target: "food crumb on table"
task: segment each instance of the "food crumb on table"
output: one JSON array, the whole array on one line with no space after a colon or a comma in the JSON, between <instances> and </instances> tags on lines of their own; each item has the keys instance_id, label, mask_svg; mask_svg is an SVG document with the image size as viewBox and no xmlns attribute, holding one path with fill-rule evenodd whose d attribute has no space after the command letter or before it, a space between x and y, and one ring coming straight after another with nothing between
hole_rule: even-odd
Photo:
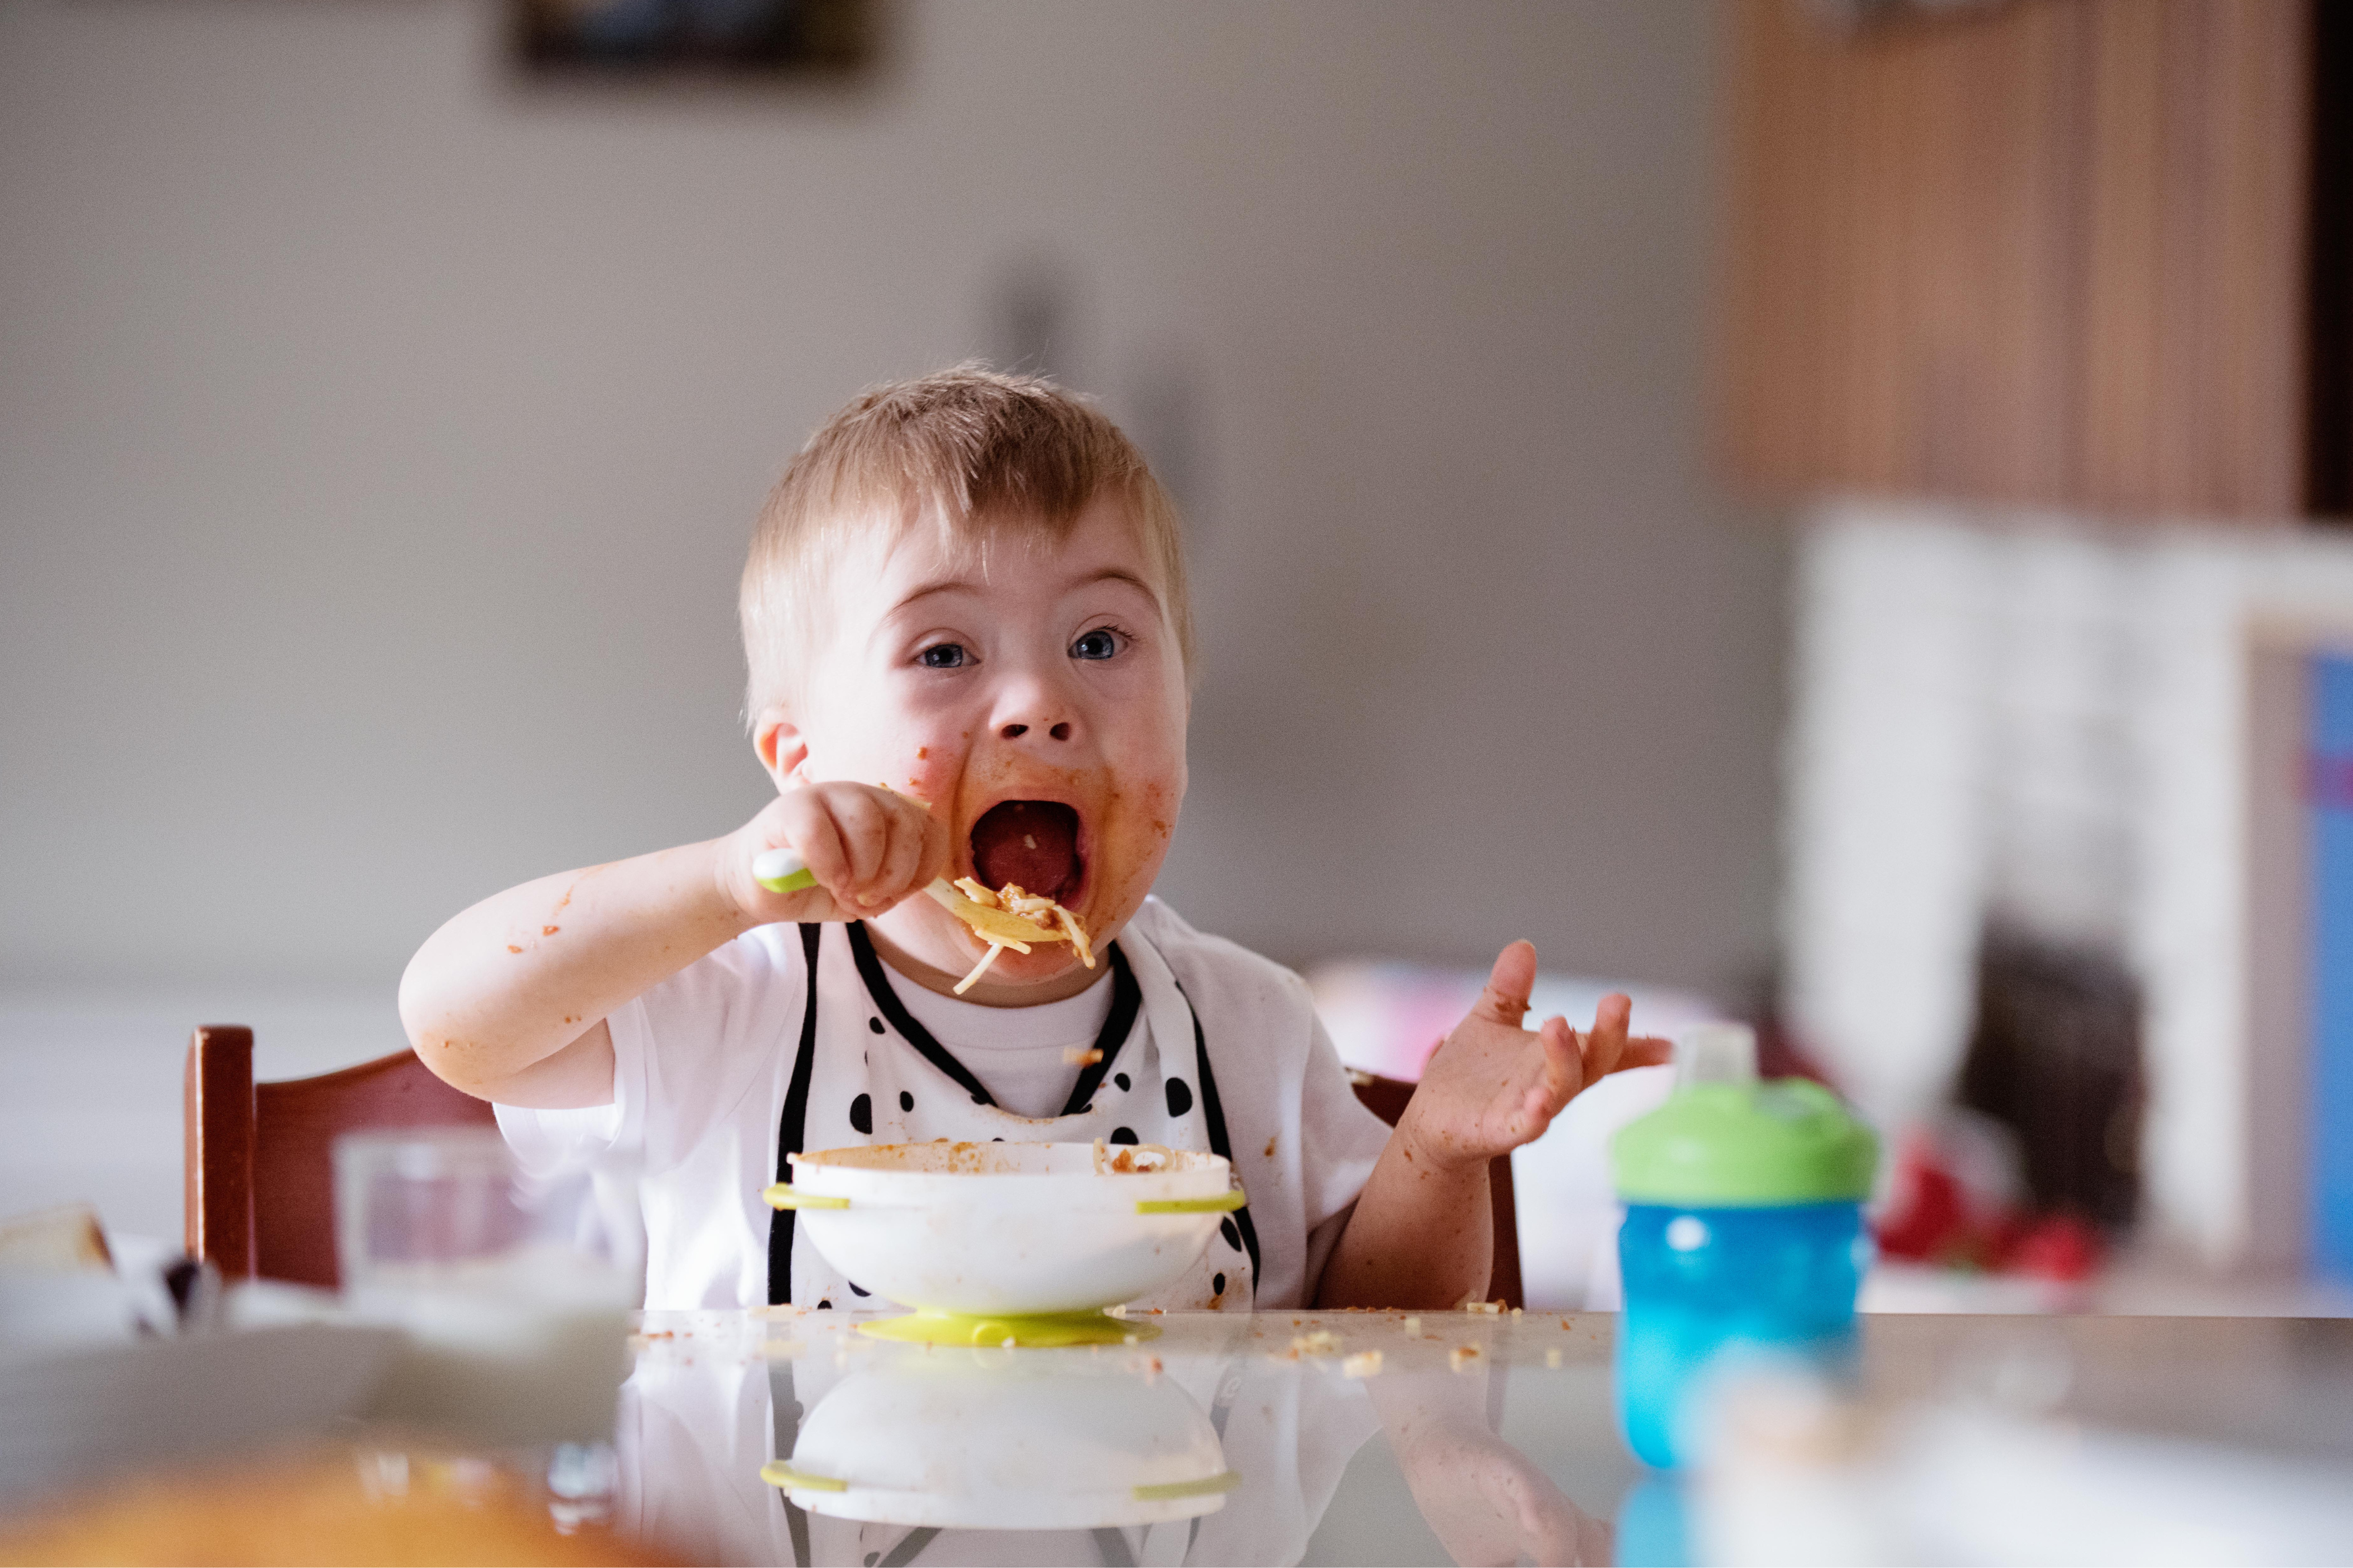
<instances>
[{"instance_id":1,"label":"food crumb on table","mask_svg":"<svg viewBox=\"0 0 2353 1568\"><path fill-rule=\"evenodd\" d=\"M1472 1363L1479 1358L1482 1352L1474 1346L1464 1345L1455 1347L1449 1352L1448 1359L1450 1371L1460 1372Z\"/></svg>"},{"instance_id":2,"label":"food crumb on table","mask_svg":"<svg viewBox=\"0 0 2353 1568\"><path fill-rule=\"evenodd\" d=\"M1342 1370L1344 1376L1353 1379L1363 1379L1377 1375L1382 1371L1383 1354L1378 1349L1351 1355L1343 1360Z\"/></svg>"}]
</instances>

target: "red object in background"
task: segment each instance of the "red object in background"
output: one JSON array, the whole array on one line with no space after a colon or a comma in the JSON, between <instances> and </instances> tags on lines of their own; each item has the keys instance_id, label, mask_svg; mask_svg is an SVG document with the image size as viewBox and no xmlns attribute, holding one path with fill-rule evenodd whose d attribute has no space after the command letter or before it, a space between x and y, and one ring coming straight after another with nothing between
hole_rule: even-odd
<instances>
[{"instance_id":1,"label":"red object in background","mask_svg":"<svg viewBox=\"0 0 2353 1568\"><path fill-rule=\"evenodd\" d=\"M2003 1252L2000 1266L2006 1271L2066 1283L2079 1282L2090 1278L2100 1266L2105 1249L2098 1233L2079 1216L2070 1212L2042 1216L2030 1224Z\"/></svg>"},{"instance_id":2,"label":"red object in background","mask_svg":"<svg viewBox=\"0 0 2353 1568\"><path fill-rule=\"evenodd\" d=\"M2081 1283L2097 1271L2105 1251L2099 1231L2073 1211L2041 1215L1973 1195L1942 1156L1931 1133L1916 1131L1906 1138L1899 1152L1889 1205L1873 1225L1879 1249L1885 1257L1958 1268L2013 1273L2063 1283Z\"/></svg>"},{"instance_id":3,"label":"red object in background","mask_svg":"<svg viewBox=\"0 0 2353 1568\"><path fill-rule=\"evenodd\" d=\"M1947 1256L1971 1229L1968 1203L1959 1180L1938 1162L1930 1141L1916 1132L1906 1138L1901 1149L1893 1182L1894 1201L1875 1223L1876 1241L1883 1256L1911 1260L1937 1261Z\"/></svg>"}]
</instances>

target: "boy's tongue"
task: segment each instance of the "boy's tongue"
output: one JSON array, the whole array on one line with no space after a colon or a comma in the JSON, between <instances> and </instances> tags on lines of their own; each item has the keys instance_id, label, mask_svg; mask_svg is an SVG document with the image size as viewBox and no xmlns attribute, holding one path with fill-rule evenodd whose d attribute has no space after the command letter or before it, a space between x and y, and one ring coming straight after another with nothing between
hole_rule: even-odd
<instances>
[{"instance_id":1,"label":"boy's tongue","mask_svg":"<svg viewBox=\"0 0 2353 1568\"><path fill-rule=\"evenodd\" d=\"M1078 819L1074 809L1058 802L1007 801L992 808L976 823L969 837L977 879L993 889L1015 882L1028 891L1062 902L1078 889L1082 870L1077 847Z\"/></svg>"}]
</instances>

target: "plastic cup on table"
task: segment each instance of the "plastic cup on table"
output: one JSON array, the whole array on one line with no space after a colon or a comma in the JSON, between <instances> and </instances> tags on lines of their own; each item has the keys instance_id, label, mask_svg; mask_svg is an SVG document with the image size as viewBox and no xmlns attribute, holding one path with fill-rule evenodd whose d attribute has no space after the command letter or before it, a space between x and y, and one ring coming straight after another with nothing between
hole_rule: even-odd
<instances>
[{"instance_id":1,"label":"plastic cup on table","mask_svg":"<svg viewBox=\"0 0 2353 1568\"><path fill-rule=\"evenodd\" d=\"M630 1370L627 1334L642 1283L586 1172L558 1180L533 1180L520 1171L495 1130L470 1128L362 1133L338 1140L334 1152L339 1263L347 1303L357 1317L399 1327L408 1338L375 1401L375 1413L387 1420L492 1445L603 1441L612 1435L618 1387Z\"/></svg>"},{"instance_id":2,"label":"plastic cup on table","mask_svg":"<svg viewBox=\"0 0 2353 1568\"><path fill-rule=\"evenodd\" d=\"M1740 1025L1705 1025L1687 1032L1676 1047L1677 1087L1663 1106L1621 1129L1611 1142L1612 1176L1627 1212L1618 1239L1624 1296L1615 1352L1620 1433L1636 1457L1662 1470L1687 1467L1702 1457L1712 1393L1746 1367L1767 1365L1841 1381L1852 1372L1856 1298L1872 1251L1861 1212L1876 1173L1877 1141L1830 1090L1806 1079L1758 1079L1754 1033Z\"/></svg>"}]
</instances>

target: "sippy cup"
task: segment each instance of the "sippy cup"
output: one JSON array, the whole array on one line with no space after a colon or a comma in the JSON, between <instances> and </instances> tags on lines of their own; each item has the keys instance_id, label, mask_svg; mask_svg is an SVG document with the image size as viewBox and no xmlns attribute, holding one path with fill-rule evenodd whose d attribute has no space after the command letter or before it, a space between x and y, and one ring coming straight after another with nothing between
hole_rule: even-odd
<instances>
[{"instance_id":1,"label":"sippy cup","mask_svg":"<svg viewBox=\"0 0 2353 1568\"><path fill-rule=\"evenodd\" d=\"M1854 1311L1861 1273L1872 1255L1860 1212L1877 1168L1876 1139L1827 1089L1805 1079L1758 1080L1755 1034L1743 1025L1708 1025L1688 1031L1676 1046L1677 1087L1663 1106L1621 1129L1610 1145L1615 1184L1627 1210L1619 1242L1623 1293L1616 1351L1620 1420L1628 1447L1649 1466L1672 1469L1693 1461L1694 1411L1704 1403L1712 1373L1747 1357L1793 1358L1834 1376L1852 1363Z\"/></svg>"}]
</instances>

